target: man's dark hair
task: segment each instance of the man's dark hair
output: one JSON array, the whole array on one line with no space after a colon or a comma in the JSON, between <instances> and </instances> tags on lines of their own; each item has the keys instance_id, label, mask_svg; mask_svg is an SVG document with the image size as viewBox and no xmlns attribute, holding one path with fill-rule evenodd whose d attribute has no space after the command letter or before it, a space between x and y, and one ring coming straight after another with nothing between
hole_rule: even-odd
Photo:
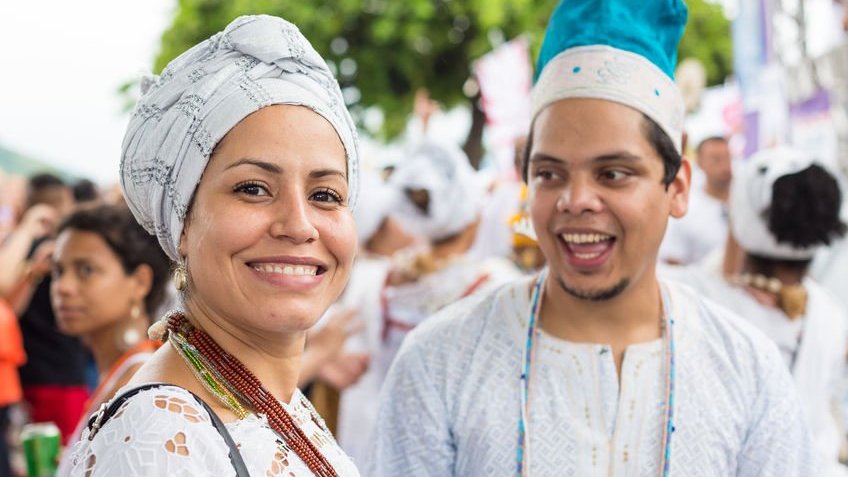
<instances>
[{"instance_id":1,"label":"man's dark hair","mask_svg":"<svg viewBox=\"0 0 848 477\"><path fill-rule=\"evenodd\" d=\"M87 179L81 179L75 183L72 188L74 199L76 203L95 201L99 199L99 192L95 183Z\"/></svg>"},{"instance_id":2,"label":"man's dark hair","mask_svg":"<svg viewBox=\"0 0 848 477\"><path fill-rule=\"evenodd\" d=\"M33 175L29 179L29 186L31 190L38 191L46 188L58 186L64 186L66 185L64 181L56 175L49 173L41 173Z\"/></svg>"},{"instance_id":3,"label":"man's dark hair","mask_svg":"<svg viewBox=\"0 0 848 477\"><path fill-rule=\"evenodd\" d=\"M681 165L682 158L676 149L671 139L661 127L653 120L643 113L643 128L646 138L661 158L664 168L664 173L662 182L667 188L676 176ZM528 136L522 163L522 176L525 182L528 183L528 174L530 154L532 149L533 131L531 130Z\"/></svg>"},{"instance_id":4,"label":"man's dark hair","mask_svg":"<svg viewBox=\"0 0 848 477\"><path fill-rule=\"evenodd\" d=\"M648 140L660 157L663 163L664 169L664 174L662 182L667 188L672 183L678 172L681 166L682 158L680 154L675 147L673 142L666 132L653 120L643 113L643 125Z\"/></svg>"},{"instance_id":5,"label":"man's dark hair","mask_svg":"<svg viewBox=\"0 0 848 477\"><path fill-rule=\"evenodd\" d=\"M703 147L707 144L715 142L720 142L725 144L729 143L726 137L720 136L711 136L704 139L697 145L696 150L696 155L699 156L701 155Z\"/></svg>"},{"instance_id":6,"label":"man's dark hair","mask_svg":"<svg viewBox=\"0 0 848 477\"><path fill-rule=\"evenodd\" d=\"M65 182L56 175L48 173L41 173L33 175L29 178L27 186L27 196L26 207L28 208L34 205L50 201L50 195L53 190L66 187Z\"/></svg>"},{"instance_id":7,"label":"man's dark hair","mask_svg":"<svg viewBox=\"0 0 848 477\"><path fill-rule=\"evenodd\" d=\"M774 277L781 271L802 274L806 273L812 261L811 259L802 259L798 260L784 259L777 259L749 253L745 253L745 259L746 265L750 272L763 275L769 277Z\"/></svg>"},{"instance_id":8,"label":"man's dark hair","mask_svg":"<svg viewBox=\"0 0 848 477\"><path fill-rule=\"evenodd\" d=\"M165 297L165 285L168 281L170 262L160 247L156 238L148 234L135 220L128 209L112 205L99 205L92 207L82 207L63 220L58 229L60 233L65 230L83 231L96 234L106 243L119 259L125 272L129 274L135 271L139 265L147 264L152 269L153 275L150 291L144 299L147 313L154 313Z\"/></svg>"}]
</instances>

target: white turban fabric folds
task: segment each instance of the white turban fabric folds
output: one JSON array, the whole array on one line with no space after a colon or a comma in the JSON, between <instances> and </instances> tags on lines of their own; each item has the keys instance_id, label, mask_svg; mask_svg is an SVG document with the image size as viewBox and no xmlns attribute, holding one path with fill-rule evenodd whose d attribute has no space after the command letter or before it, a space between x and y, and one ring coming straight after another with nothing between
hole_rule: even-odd
<instances>
[{"instance_id":1,"label":"white turban fabric folds","mask_svg":"<svg viewBox=\"0 0 848 477\"><path fill-rule=\"evenodd\" d=\"M400 199L399 195L396 189L386 184L376 172L365 170L361 175L361 190L357 209L354 214L359 242L363 245L374 236L383 224L385 220L396 207Z\"/></svg>"},{"instance_id":2,"label":"white turban fabric folds","mask_svg":"<svg viewBox=\"0 0 848 477\"><path fill-rule=\"evenodd\" d=\"M810 155L788 147L778 147L764 150L752 156L735 174L732 182L729 207L731 231L734 237L744 250L750 253L775 259L794 260L805 260L813 258L819 246L813 246L804 248L796 247L790 244L778 242L768 227L767 211L771 206L774 183L781 177L798 173L815 164L828 169L824 163L816 160Z\"/></svg>"},{"instance_id":3,"label":"white turban fabric folds","mask_svg":"<svg viewBox=\"0 0 848 477\"><path fill-rule=\"evenodd\" d=\"M466 156L458 147L439 144L432 142L424 142L414 147L409 155L399 163L389 181L403 196L395 215L404 229L418 235L434 240L444 239L460 232L479 218L485 193L485 188L470 165ZM429 198L429 207L426 213L420 210L405 193L412 190L426 190Z\"/></svg>"},{"instance_id":4,"label":"white turban fabric folds","mask_svg":"<svg viewBox=\"0 0 848 477\"><path fill-rule=\"evenodd\" d=\"M358 141L354 124L346 108L337 82L324 61L294 25L280 18L262 15L241 17L233 21L226 29L187 51L172 61L158 77L148 80L142 86L143 94L131 118L122 147L121 182L129 207L140 224L149 232L156 235L164 251L174 260L180 260L178 246L188 208L214 147L243 118L264 107L275 104L301 105L309 108L322 116L334 127L346 151L350 206L355 205L358 189Z\"/></svg>"}]
</instances>

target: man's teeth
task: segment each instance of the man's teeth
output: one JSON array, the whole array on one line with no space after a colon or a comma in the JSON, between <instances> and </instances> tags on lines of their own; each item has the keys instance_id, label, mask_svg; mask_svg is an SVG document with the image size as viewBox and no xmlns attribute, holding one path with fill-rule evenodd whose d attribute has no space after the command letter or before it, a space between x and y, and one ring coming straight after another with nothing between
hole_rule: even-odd
<instances>
[{"instance_id":1,"label":"man's teeth","mask_svg":"<svg viewBox=\"0 0 848 477\"><path fill-rule=\"evenodd\" d=\"M575 254L573 255L582 260L589 260L594 259L600 256L602 254L600 253L573 253Z\"/></svg>"},{"instance_id":2,"label":"man's teeth","mask_svg":"<svg viewBox=\"0 0 848 477\"><path fill-rule=\"evenodd\" d=\"M261 265L253 265L254 269L260 272L267 273L273 273L292 276L316 276L318 267L317 266L299 265L259 264Z\"/></svg>"},{"instance_id":3,"label":"man's teeth","mask_svg":"<svg viewBox=\"0 0 848 477\"><path fill-rule=\"evenodd\" d=\"M573 234L567 233L561 235L564 241L568 243L581 244L594 243L598 243L602 241L609 240L611 236L604 234Z\"/></svg>"}]
</instances>

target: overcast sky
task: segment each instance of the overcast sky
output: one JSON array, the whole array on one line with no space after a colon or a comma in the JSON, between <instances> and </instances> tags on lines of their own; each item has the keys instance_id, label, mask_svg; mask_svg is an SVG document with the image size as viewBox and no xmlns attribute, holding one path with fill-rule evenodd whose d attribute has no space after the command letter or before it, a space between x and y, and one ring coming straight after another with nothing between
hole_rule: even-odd
<instances>
[{"instance_id":1,"label":"overcast sky","mask_svg":"<svg viewBox=\"0 0 848 477\"><path fill-rule=\"evenodd\" d=\"M0 37L0 143L10 149L57 165L69 171L105 184L117 181L120 147L128 116L121 111L121 100L116 91L121 83L151 69L161 33L167 27L176 4L176 0L46 0L42 1L6 0L0 3L0 16L3 20Z\"/></svg>"}]
</instances>

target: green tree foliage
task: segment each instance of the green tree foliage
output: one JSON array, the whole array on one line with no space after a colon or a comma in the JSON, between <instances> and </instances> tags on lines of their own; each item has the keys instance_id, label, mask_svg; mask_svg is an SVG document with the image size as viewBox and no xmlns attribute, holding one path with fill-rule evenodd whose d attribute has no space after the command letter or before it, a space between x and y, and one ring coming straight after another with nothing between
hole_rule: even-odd
<instances>
[{"instance_id":1,"label":"green tree foliage","mask_svg":"<svg viewBox=\"0 0 848 477\"><path fill-rule=\"evenodd\" d=\"M462 87L469 77L472 61L491 50L494 43L526 33L536 47L540 43L546 22L557 0L227 0L180 0L174 21L162 38L162 47L155 66L157 71L185 49L218 31L239 14L266 13L280 16L296 24L335 71L355 114L360 107L377 106L384 112L384 137L392 137L402 130L411 111L415 91L419 88L429 88L432 97L448 107L468 101Z\"/></svg>"},{"instance_id":2,"label":"green tree foliage","mask_svg":"<svg viewBox=\"0 0 848 477\"><path fill-rule=\"evenodd\" d=\"M384 123L379 135L389 139L403 130L412 108L414 92L419 88L429 88L432 98L449 107L470 101L462 89L470 75L472 62L489 51L500 41L524 35L530 40L535 58L549 17L558 0L179 0L174 20L163 36L154 70L160 71L168 61L198 42L223 29L228 22L239 15L262 13L280 16L296 24L336 72L355 117L359 117L363 108L377 106L384 114ZM719 7L701 0L688 0L691 22L681 46L681 58L694 55L706 64L711 84L719 82L730 72L730 49L729 26Z\"/></svg>"},{"instance_id":3,"label":"green tree foliage","mask_svg":"<svg viewBox=\"0 0 848 477\"><path fill-rule=\"evenodd\" d=\"M732 41L730 23L724 14L722 7L713 1L705 0L685 0L689 10L689 19L678 49L678 59L697 58L704 66L707 73L707 86L720 85L732 72Z\"/></svg>"}]
</instances>

